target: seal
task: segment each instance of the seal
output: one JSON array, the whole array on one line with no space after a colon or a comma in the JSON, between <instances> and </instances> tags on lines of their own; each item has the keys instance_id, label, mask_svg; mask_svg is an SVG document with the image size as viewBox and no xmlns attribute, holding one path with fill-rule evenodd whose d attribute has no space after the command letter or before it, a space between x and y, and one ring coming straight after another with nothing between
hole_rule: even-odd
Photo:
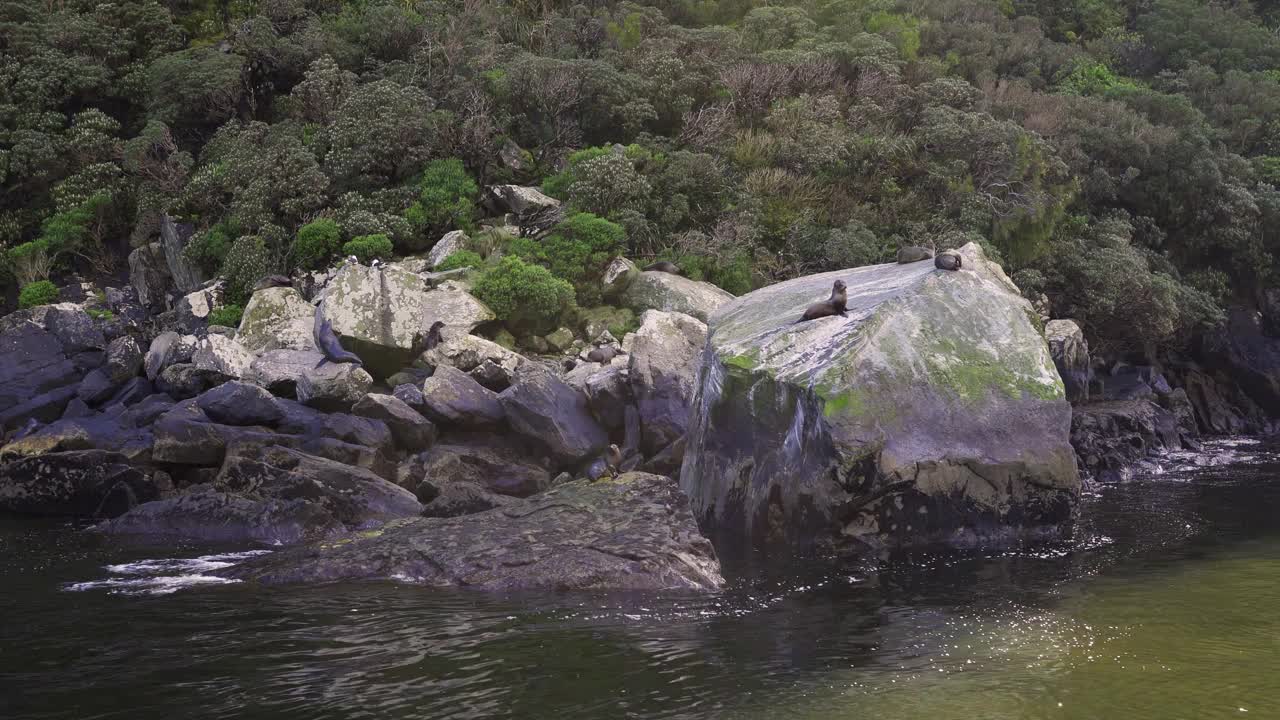
<instances>
[{"instance_id":1,"label":"seal","mask_svg":"<svg viewBox=\"0 0 1280 720\"><path fill-rule=\"evenodd\" d=\"M607 364L611 362L618 353L617 349L612 346L602 346L589 351L587 359L592 362Z\"/></svg>"},{"instance_id":2,"label":"seal","mask_svg":"<svg viewBox=\"0 0 1280 720\"><path fill-rule=\"evenodd\" d=\"M319 368L327 362L335 363L350 363L362 367L362 361L358 356L342 347L330 323L323 315L323 308L317 308L313 329L313 338L317 347L324 357L314 368Z\"/></svg>"},{"instance_id":3,"label":"seal","mask_svg":"<svg viewBox=\"0 0 1280 720\"><path fill-rule=\"evenodd\" d=\"M906 264L918 262L932 258L934 254L930 249L919 246L906 246L899 249L897 252L896 260L898 264Z\"/></svg>"},{"instance_id":4,"label":"seal","mask_svg":"<svg viewBox=\"0 0 1280 720\"><path fill-rule=\"evenodd\" d=\"M281 275L269 275L259 280L254 286L253 291L255 292L266 289L276 287L293 287L293 282L289 277Z\"/></svg>"},{"instance_id":5,"label":"seal","mask_svg":"<svg viewBox=\"0 0 1280 720\"><path fill-rule=\"evenodd\" d=\"M610 473L616 477L620 472L620 468L623 462L623 455L617 444L610 444L605 459L607 467Z\"/></svg>"},{"instance_id":6,"label":"seal","mask_svg":"<svg viewBox=\"0 0 1280 720\"><path fill-rule=\"evenodd\" d=\"M957 253L953 251L945 251L938 254L934 259L935 267L942 270L957 271L962 268L962 257Z\"/></svg>"},{"instance_id":7,"label":"seal","mask_svg":"<svg viewBox=\"0 0 1280 720\"><path fill-rule=\"evenodd\" d=\"M411 350L413 357L416 357L427 351L434 349L442 340L441 331L446 324L442 321L436 320L428 329L425 335L419 331L414 336L412 341Z\"/></svg>"},{"instance_id":8,"label":"seal","mask_svg":"<svg viewBox=\"0 0 1280 720\"><path fill-rule=\"evenodd\" d=\"M807 308L799 322L803 322L836 315L843 317L846 315L846 305L847 301L846 284L843 280L838 279L834 282L830 298L826 301L812 304Z\"/></svg>"},{"instance_id":9,"label":"seal","mask_svg":"<svg viewBox=\"0 0 1280 720\"><path fill-rule=\"evenodd\" d=\"M681 268L673 263L666 261L658 261L642 269L645 271L655 271L678 275L682 274Z\"/></svg>"}]
</instances>

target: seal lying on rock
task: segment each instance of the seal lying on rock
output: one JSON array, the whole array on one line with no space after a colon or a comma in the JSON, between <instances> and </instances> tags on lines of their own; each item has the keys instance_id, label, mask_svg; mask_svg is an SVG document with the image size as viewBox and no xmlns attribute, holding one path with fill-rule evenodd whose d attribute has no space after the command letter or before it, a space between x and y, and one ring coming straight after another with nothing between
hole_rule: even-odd
<instances>
[{"instance_id":1,"label":"seal lying on rock","mask_svg":"<svg viewBox=\"0 0 1280 720\"><path fill-rule=\"evenodd\" d=\"M316 346L325 357L314 367L319 368L327 362L338 363L349 363L362 366L362 361L358 356L342 347L329 321L324 318L323 307L317 308L313 329L313 338Z\"/></svg>"},{"instance_id":2,"label":"seal lying on rock","mask_svg":"<svg viewBox=\"0 0 1280 720\"><path fill-rule=\"evenodd\" d=\"M935 268L952 271L957 271L961 269L962 265L962 257L957 253L951 251L947 251L938 254L934 259Z\"/></svg>"},{"instance_id":3,"label":"seal lying on rock","mask_svg":"<svg viewBox=\"0 0 1280 720\"><path fill-rule=\"evenodd\" d=\"M812 304L806 310L802 318L797 323L835 315L846 316L846 304L847 300L846 283L842 280L837 279L834 283L830 298L826 301Z\"/></svg>"},{"instance_id":4,"label":"seal lying on rock","mask_svg":"<svg viewBox=\"0 0 1280 720\"><path fill-rule=\"evenodd\" d=\"M617 349L612 346L602 346L591 350L587 358L589 361L604 364L610 363L618 353Z\"/></svg>"},{"instance_id":5,"label":"seal lying on rock","mask_svg":"<svg viewBox=\"0 0 1280 720\"><path fill-rule=\"evenodd\" d=\"M918 246L908 246L898 249L896 259L898 264L907 264L922 261L934 257L934 253L930 249Z\"/></svg>"},{"instance_id":6,"label":"seal lying on rock","mask_svg":"<svg viewBox=\"0 0 1280 720\"><path fill-rule=\"evenodd\" d=\"M655 271L668 273L677 275L681 275L682 273L681 269L673 263L666 261L658 261L642 269L645 271Z\"/></svg>"},{"instance_id":7,"label":"seal lying on rock","mask_svg":"<svg viewBox=\"0 0 1280 720\"><path fill-rule=\"evenodd\" d=\"M294 284L289 277L281 275L268 275L257 282L253 287L254 292L275 287L290 287Z\"/></svg>"}]
</instances>

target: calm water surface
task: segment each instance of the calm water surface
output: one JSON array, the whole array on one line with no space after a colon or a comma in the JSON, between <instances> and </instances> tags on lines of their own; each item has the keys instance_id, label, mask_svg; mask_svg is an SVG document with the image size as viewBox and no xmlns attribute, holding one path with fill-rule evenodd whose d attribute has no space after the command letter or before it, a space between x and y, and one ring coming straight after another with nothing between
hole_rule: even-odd
<instances>
[{"instance_id":1,"label":"calm water surface","mask_svg":"<svg viewBox=\"0 0 1280 720\"><path fill-rule=\"evenodd\" d=\"M378 583L274 590L215 583L202 572L238 559L247 548L129 547L96 541L63 522L0 516L0 718L542 718L624 718L1129 719L1280 718L1280 455L1274 447L1241 441L1215 444L1204 458L1181 457L1178 469L1124 486L1102 488L1088 498L1073 542L1012 552L910 555L850 563L809 563L766 575L742 576L722 595L552 595L504 597Z\"/></svg>"}]
</instances>

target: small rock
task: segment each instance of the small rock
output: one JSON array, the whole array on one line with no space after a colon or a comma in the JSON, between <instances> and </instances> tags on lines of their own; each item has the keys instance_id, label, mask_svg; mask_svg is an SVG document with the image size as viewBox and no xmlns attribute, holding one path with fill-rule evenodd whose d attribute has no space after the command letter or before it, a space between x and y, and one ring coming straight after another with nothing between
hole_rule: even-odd
<instances>
[{"instance_id":1,"label":"small rock","mask_svg":"<svg viewBox=\"0 0 1280 720\"><path fill-rule=\"evenodd\" d=\"M144 353L138 341L129 335L111 341L106 350L106 371L113 384L120 384L138 375L142 370L144 359Z\"/></svg>"},{"instance_id":2,"label":"small rock","mask_svg":"<svg viewBox=\"0 0 1280 720\"><path fill-rule=\"evenodd\" d=\"M306 405L328 411L347 410L367 394L373 383L373 378L363 368L347 363L327 363L321 367L307 369L298 380L296 390L298 400Z\"/></svg>"},{"instance_id":3,"label":"small rock","mask_svg":"<svg viewBox=\"0 0 1280 720\"><path fill-rule=\"evenodd\" d=\"M454 230L443 235L432 248L428 255L426 264L429 269L434 270L448 257L458 251L464 249L467 238L466 233L460 230Z\"/></svg>"}]
</instances>

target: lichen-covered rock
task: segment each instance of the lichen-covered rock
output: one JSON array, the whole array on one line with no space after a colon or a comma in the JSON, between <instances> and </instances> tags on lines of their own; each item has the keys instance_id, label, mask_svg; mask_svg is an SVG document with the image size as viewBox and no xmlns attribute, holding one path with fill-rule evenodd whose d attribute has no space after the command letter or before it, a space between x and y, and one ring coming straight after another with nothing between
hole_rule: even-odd
<instances>
[{"instance_id":1,"label":"lichen-covered rock","mask_svg":"<svg viewBox=\"0 0 1280 720\"><path fill-rule=\"evenodd\" d=\"M556 461L566 464L579 462L602 451L608 444L608 437L589 410L585 393L569 386L547 370L531 366L522 372L514 385L499 395L509 424L518 433L536 440L546 447Z\"/></svg>"},{"instance_id":2,"label":"lichen-covered rock","mask_svg":"<svg viewBox=\"0 0 1280 720\"><path fill-rule=\"evenodd\" d=\"M624 304L636 311L657 310L684 313L705 322L716 309L734 299L733 295L710 283L697 281L669 273L654 271L645 271L637 274L621 297Z\"/></svg>"},{"instance_id":3,"label":"lichen-covered rock","mask_svg":"<svg viewBox=\"0 0 1280 720\"><path fill-rule=\"evenodd\" d=\"M484 205L495 214L513 213L518 215L560 207L560 201L544 194L535 188L515 185L498 185L485 188Z\"/></svg>"},{"instance_id":4,"label":"lichen-covered rock","mask_svg":"<svg viewBox=\"0 0 1280 720\"><path fill-rule=\"evenodd\" d=\"M249 352L256 355L272 350L316 351L313 328L316 309L293 287L274 287L256 291L245 308L235 339Z\"/></svg>"},{"instance_id":5,"label":"lichen-covered rock","mask_svg":"<svg viewBox=\"0 0 1280 720\"><path fill-rule=\"evenodd\" d=\"M173 331L165 331L156 336L152 341L144 358L144 370L146 377L150 380L155 381L163 370L174 362L172 359L179 344L181 336Z\"/></svg>"},{"instance_id":6,"label":"lichen-covered rock","mask_svg":"<svg viewBox=\"0 0 1280 720\"><path fill-rule=\"evenodd\" d=\"M485 305L464 291L444 287L427 291L421 277L395 266L387 266L381 269L354 264L343 267L322 293L322 311L345 347L360 356L368 370L377 377L385 377L410 364L415 343L436 320L444 321L446 335L468 333L478 325L496 318Z\"/></svg>"},{"instance_id":7,"label":"lichen-covered rock","mask_svg":"<svg viewBox=\"0 0 1280 720\"><path fill-rule=\"evenodd\" d=\"M76 450L41 455L12 461L0 466L0 509L23 514L78 516L85 517L116 517L140 503L155 499L158 493L153 483L123 455L99 450Z\"/></svg>"},{"instance_id":8,"label":"lichen-covered rock","mask_svg":"<svg viewBox=\"0 0 1280 720\"><path fill-rule=\"evenodd\" d=\"M1067 399L1072 402L1087 402L1089 398L1089 387L1091 376L1090 354L1087 342L1079 325L1073 320L1058 319L1049 321L1045 326L1045 337L1048 343L1051 355L1064 383Z\"/></svg>"},{"instance_id":9,"label":"lichen-covered rock","mask_svg":"<svg viewBox=\"0 0 1280 720\"><path fill-rule=\"evenodd\" d=\"M319 368L307 368L297 381L296 392L298 401L311 407L329 411L347 410L367 394L373 383L373 379L367 371L355 365L343 363L327 363Z\"/></svg>"},{"instance_id":10,"label":"lichen-covered rock","mask_svg":"<svg viewBox=\"0 0 1280 720\"><path fill-rule=\"evenodd\" d=\"M389 427L397 446L408 452L416 452L424 450L434 442L438 432L433 423L406 403L392 395L370 393L356 403L352 408L352 415L383 421Z\"/></svg>"},{"instance_id":11,"label":"lichen-covered rock","mask_svg":"<svg viewBox=\"0 0 1280 720\"><path fill-rule=\"evenodd\" d=\"M473 482L446 481L438 486L432 481L424 480L417 488L416 493L420 501L424 501L423 517L446 518L480 513L500 507L506 507L520 503L519 499L492 492Z\"/></svg>"},{"instance_id":12,"label":"lichen-covered rock","mask_svg":"<svg viewBox=\"0 0 1280 720\"><path fill-rule=\"evenodd\" d=\"M136 339L130 336L124 336L111 341L106 350L106 362L105 369L113 384L121 384L130 379L137 376L142 370L144 359L143 349Z\"/></svg>"},{"instance_id":13,"label":"lichen-covered rock","mask_svg":"<svg viewBox=\"0 0 1280 720\"><path fill-rule=\"evenodd\" d=\"M295 398L297 393L297 382L305 373L316 368L324 358L317 350L268 350L254 359L247 373L243 376L244 380L264 388L278 397Z\"/></svg>"},{"instance_id":14,"label":"lichen-covered rock","mask_svg":"<svg viewBox=\"0 0 1280 720\"><path fill-rule=\"evenodd\" d=\"M686 433L689 425L690 406L696 390L698 373L707 337L707 324L687 315L650 310L641 315L641 326L634 334L630 347L629 382L640 414L642 434L641 448L646 455L653 455Z\"/></svg>"},{"instance_id":15,"label":"lichen-covered rock","mask_svg":"<svg viewBox=\"0 0 1280 720\"><path fill-rule=\"evenodd\" d=\"M208 287L200 288L191 291L178 300L174 307L179 327L189 332L193 332L206 325L210 314L220 301L222 289L220 284L215 284Z\"/></svg>"},{"instance_id":16,"label":"lichen-covered rock","mask_svg":"<svg viewBox=\"0 0 1280 720\"><path fill-rule=\"evenodd\" d=\"M455 230L447 233L439 239L431 249L426 260L426 267L431 270L435 269L447 258L454 253L464 249L467 238L466 233L460 230Z\"/></svg>"},{"instance_id":17,"label":"lichen-covered rock","mask_svg":"<svg viewBox=\"0 0 1280 720\"><path fill-rule=\"evenodd\" d=\"M963 271L941 272L928 263L877 265L801 278L756 291L721 309L713 318L680 480L704 526L741 546L744 539L764 547L780 542L802 548L856 542L879 547L936 543L975 544L1056 531L1073 518L1081 484L1069 438L1071 410L1045 342L1030 319L1031 308L1000 268L972 244L962 247ZM848 315L797 323L807 305L827 297L836 278L848 283Z\"/></svg>"},{"instance_id":18,"label":"lichen-covered rock","mask_svg":"<svg viewBox=\"0 0 1280 720\"><path fill-rule=\"evenodd\" d=\"M195 397L209 387L224 379L214 373L198 369L190 363L177 363L166 367L157 378L156 385L158 389L176 399L181 400Z\"/></svg>"},{"instance_id":19,"label":"lichen-covered rock","mask_svg":"<svg viewBox=\"0 0 1280 720\"><path fill-rule=\"evenodd\" d=\"M539 497L511 506L454 518L418 518L390 522L381 529L330 542L322 542L267 555L219 572L227 576L269 584L347 580L394 580L434 587L463 587L492 591L543 590L716 590L724 583L712 545L699 534L686 501L672 479L631 473L614 481L591 483L583 481L564 484Z\"/></svg>"},{"instance_id":20,"label":"lichen-covered rock","mask_svg":"<svg viewBox=\"0 0 1280 720\"><path fill-rule=\"evenodd\" d=\"M58 303L34 308L30 311L31 320L58 338L66 354L73 354L84 351L102 349L108 346L102 332L83 308L73 303Z\"/></svg>"},{"instance_id":21,"label":"lichen-covered rock","mask_svg":"<svg viewBox=\"0 0 1280 720\"><path fill-rule=\"evenodd\" d=\"M493 427L503 421L505 413L496 393L484 387L466 373L449 366L439 366L431 377L424 381L421 394L423 412L430 418L443 426L469 428Z\"/></svg>"},{"instance_id":22,"label":"lichen-covered rock","mask_svg":"<svg viewBox=\"0 0 1280 720\"><path fill-rule=\"evenodd\" d=\"M554 351L559 352L563 352L571 347L575 339L572 331L567 328L561 327L549 334L544 338L548 346Z\"/></svg>"},{"instance_id":23,"label":"lichen-covered rock","mask_svg":"<svg viewBox=\"0 0 1280 720\"><path fill-rule=\"evenodd\" d=\"M285 414L274 397L264 388L243 382L227 382L200 395L196 401L197 406L214 422L228 425L245 426L268 426L279 422Z\"/></svg>"},{"instance_id":24,"label":"lichen-covered rock","mask_svg":"<svg viewBox=\"0 0 1280 720\"><path fill-rule=\"evenodd\" d=\"M605 297L616 297L622 294L631 284L640 272L637 266L627 258L619 257L611 261L602 276L602 290Z\"/></svg>"},{"instance_id":25,"label":"lichen-covered rock","mask_svg":"<svg viewBox=\"0 0 1280 720\"><path fill-rule=\"evenodd\" d=\"M487 364L495 366L497 373L504 382L503 389L511 384L512 380L528 362L526 358L491 341L474 335L455 335L445 337L441 343L434 348L423 353L418 362L432 368L447 366L469 373ZM491 385L481 382L487 387L494 389Z\"/></svg>"},{"instance_id":26,"label":"lichen-covered rock","mask_svg":"<svg viewBox=\"0 0 1280 720\"><path fill-rule=\"evenodd\" d=\"M495 493L516 497L527 497L547 488L552 474L519 445L494 436L478 436L466 442L460 440L438 445L414 459L402 481L415 488L426 480L438 486L453 482L470 482Z\"/></svg>"},{"instance_id":27,"label":"lichen-covered rock","mask_svg":"<svg viewBox=\"0 0 1280 720\"><path fill-rule=\"evenodd\" d=\"M221 335L209 334L199 340L192 355L192 365L198 370L226 379L239 379L247 373L254 359L253 355L236 341Z\"/></svg>"},{"instance_id":28,"label":"lichen-covered rock","mask_svg":"<svg viewBox=\"0 0 1280 720\"><path fill-rule=\"evenodd\" d=\"M168 288L174 284L164 257L163 243L154 242L135 249L128 255L129 282L134 289L141 304L152 312L164 311Z\"/></svg>"}]
</instances>

